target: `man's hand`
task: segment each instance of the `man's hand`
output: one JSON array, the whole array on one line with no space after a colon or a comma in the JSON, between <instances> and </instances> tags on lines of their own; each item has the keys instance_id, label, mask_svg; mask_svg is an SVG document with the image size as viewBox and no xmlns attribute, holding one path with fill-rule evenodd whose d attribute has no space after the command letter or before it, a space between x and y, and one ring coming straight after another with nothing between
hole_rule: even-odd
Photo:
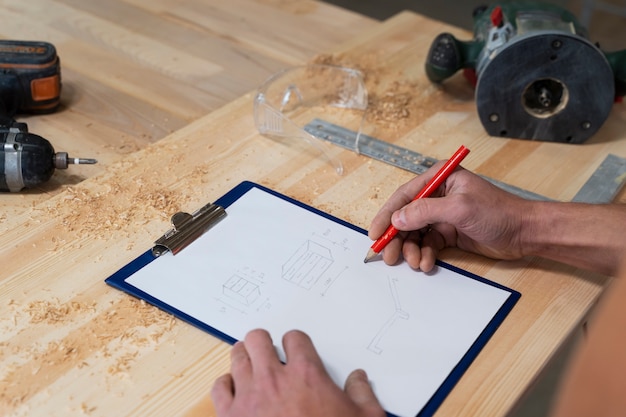
<instances>
[{"instance_id":1,"label":"man's hand","mask_svg":"<svg viewBox=\"0 0 626 417\"><path fill-rule=\"evenodd\" d=\"M388 264L397 263L401 254L410 266L427 272L433 268L438 252L447 247L456 247L498 259L514 259L524 256L523 247L520 241L526 216L532 211L532 203L501 190L471 172L458 168L434 194L429 198L412 201L414 197L438 170L444 162L439 162L425 173L408 182L399 188L383 206L372 222L369 233L370 238L375 239L382 235L390 223L401 232L386 247L383 252L383 259Z\"/></svg>"},{"instance_id":2,"label":"man's hand","mask_svg":"<svg viewBox=\"0 0 626 417\"><path fill-rule=\"evenodd\" d=\"M457 168L430 198L411 200L438 170L444 162L439 162L423 174L401 186L383 206L371 223L369 237L374 240L382 235L391 222L400 232L385 248L382 255L387 264L396 264L402 255L411 267L427 272L432 269L439 251L447 247L455 247L496 259L518 259L524 256L539 256L609 275L617 274L626 246L626 235L624 227L626 223L626 204L591 204L525 200L503 190L463 168Z\"/></svg>"},{"instance_id":3,"label":"man's hand","mask_svg":"<svg viewBox=\"0 0 626 417\"><path fill-rule=\"evenodd\" d=\"M286 364L281 363L268 333L263 330L253 330L247 334L243 342L237 342L231 352L231 373L224 375L217 379L212 391L212 396L218 417L384 417L385 413L374 394L363 370L357 370L348 375L343 391L334 383L326 371L321 360L308 336L300 331L290 331L283 336L283 345L286 356Z\"/></svg>"}]
</instances>

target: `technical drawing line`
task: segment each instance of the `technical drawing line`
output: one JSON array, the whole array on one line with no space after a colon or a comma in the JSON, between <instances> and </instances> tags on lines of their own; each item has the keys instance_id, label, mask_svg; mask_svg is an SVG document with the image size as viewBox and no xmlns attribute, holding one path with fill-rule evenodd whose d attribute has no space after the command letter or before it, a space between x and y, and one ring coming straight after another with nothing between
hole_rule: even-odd
<instances>
[{"instance_id":1,"label":"technical drawing line","mask_svg":"<svg viewBox=\"0 0 626 417\"><path fill-rule=\"evenodd\" d=\"M233 275L222 285L222 293L229 298L238 302L244 305L251 305L260 295L260 290L258 285L247 279L238 275Z\"/></svg>"},{"instance_id":2,"label":"technical drawing line","mask_svg":"<svg viewBox=\"0 0 626 417\"><path fill-rule=\"evenodd\" d=\"M292 256L283 266L282 271L282 277L286 280L298 285L303 288L310 290L313 286L328 269L334 261L330 249L308 239Z\"/></svg>"},{"instance_id":3,"label":"technical drawing line","mask_svg":"<svg viewBox=\"0 0 626 417\"><path fill-rule=\"evenodd\" d=\"M410 316L408 313L402 310L396 285L397 279L392 278L388 278L389 287L394 302L395 310L391 316L377 333L368 346L367 349L378 355L382 354L382 349L379 345L381 341L389 330L395 323L399 319L407 320Z\"/></svg>"},{"instance_id":4,"label":"technical drawing line","mask_svg":"<svg viewBox=\"0 0 626 417\"><path fill-rule=\"evenodd\" d=\"M344 269L337 273L338 274L334 277L327 279L325 283L324 283L326 286L320 294L324 297L330 289L340 277L343 273L349 269L348 266L344 266Z\"/></svg>"}]
</instances>

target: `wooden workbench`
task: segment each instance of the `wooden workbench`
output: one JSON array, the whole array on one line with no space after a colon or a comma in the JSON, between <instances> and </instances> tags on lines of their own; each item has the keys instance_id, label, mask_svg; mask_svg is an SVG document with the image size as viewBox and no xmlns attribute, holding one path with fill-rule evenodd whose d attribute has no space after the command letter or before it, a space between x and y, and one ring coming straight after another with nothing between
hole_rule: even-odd
<instances>
[{"instance_id":1,"label":"wooden workbench","mask_svg":"<svg viewBox=\"0 0 626 417\"><path fill-rule=\"evenodd\" d=\"M122 0L109 2L74 0L37 0L26 2L10 0L1 3L0 10L7 21L0 30L0 37L8 39L44 40L54 44L61 59L62 73L62 105L59 111L47 116L21 117L31 131L51 141L56 150L69 152L70 156L86 156L98 159L99 165L77 167L57 172L53 179L39 189L17 195L6 195L0 201L0 220L46 200L69 184L75 184L101 172L114 162L158 140L257 87L269 76L282 69L302 63L377 25L376 21L328 4L309 0L247 0L219 1Z\"/></svg>"},{"instance_id":2,"label":"wooden workbench","mask_svg":"<svg viewBox=\"0 0 626 417\"><path fill-rule=\"evenodd\" d=\"M298 64L326 50L316 61L357 67L364 71L373 108L380 110L371 121L378 136L436 158L448 157L461 143L473 149L464 167L554 199L570 200L609 152L626 158L626 109L617 105L599 135L581 146L488 138L478 120L471 89L460 76L438 89L423 76L423 58L434 36L445 29L464 37L468 34L412 13L403 13L381 24L318 3L260 0L187 2L130 0L104 3L66 0L3 3L9 18L2 34L49 38L58 46L64 65L65 109L58 114L28 119L30 128L73 153L100 158L100 165L60 173L45 189L18 195L2 195L0 222L0 414L15 416L215 416L208 392L214 379L229 369L229 345L103 284L104 279L144 251L169 227L168 218L178 210L192 212L244 180L253 180L366 228L374 214L395 188L413 175L347 151L338 152L346 171L339 177L325 159L295 143L274 140L257 134L252 113L253 87L279 67ZM604 277L537 258L502 263L450 249L442 259L522 292L520 301L440 408L439 416L502 416L512 409L558 349L587 316L608 280ZM42 24L32 27L26 22L39 19Z\"/></svg>"}]
</instances>

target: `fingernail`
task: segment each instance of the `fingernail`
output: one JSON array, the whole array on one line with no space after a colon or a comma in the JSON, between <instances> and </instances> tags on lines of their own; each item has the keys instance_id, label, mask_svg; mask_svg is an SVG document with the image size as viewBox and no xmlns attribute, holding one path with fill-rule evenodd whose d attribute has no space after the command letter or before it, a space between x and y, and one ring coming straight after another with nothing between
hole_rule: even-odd
<instances>
[{"instance_id":1,"label":"fingernail","mask_svg":"<svg viewBox=\"0 0 626 417\"><path fill-rule=\"evenodd\" d=\"M405 226L406 226L406 218L405 211L406 210L402 209L393 214L392 219L392 223L395 227L399 227L401 228Z\"/></svg>"}]
</instances>

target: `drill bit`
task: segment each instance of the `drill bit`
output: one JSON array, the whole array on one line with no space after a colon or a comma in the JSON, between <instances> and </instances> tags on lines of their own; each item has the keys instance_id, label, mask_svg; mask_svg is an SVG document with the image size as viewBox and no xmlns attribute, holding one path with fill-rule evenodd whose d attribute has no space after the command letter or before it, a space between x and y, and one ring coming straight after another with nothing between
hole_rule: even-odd
<instances>
[{"instance_id":1,"label":"drill bit","mask_svg":"<svg viewBox=\"0 0 626 417\"><path fill-rule=\"evenodd\" d=\"M54 164L55 168L60 169L67 169L68 164L96 164L98 160L90 158L70 158L67 152L57 152L54 156Z\"/></svg>"},{"instance_id":2,"label":"drill bit","mask_svg":"<svg viewBox=\"0 0 626 417\"><path fill-rule=\"evenodd\" d=\"M96 159L88 158L69 158L68 156L68 161L67 159L68 164L96 164L97 162L97 160Z\"/></svg>"}]
</instances>

